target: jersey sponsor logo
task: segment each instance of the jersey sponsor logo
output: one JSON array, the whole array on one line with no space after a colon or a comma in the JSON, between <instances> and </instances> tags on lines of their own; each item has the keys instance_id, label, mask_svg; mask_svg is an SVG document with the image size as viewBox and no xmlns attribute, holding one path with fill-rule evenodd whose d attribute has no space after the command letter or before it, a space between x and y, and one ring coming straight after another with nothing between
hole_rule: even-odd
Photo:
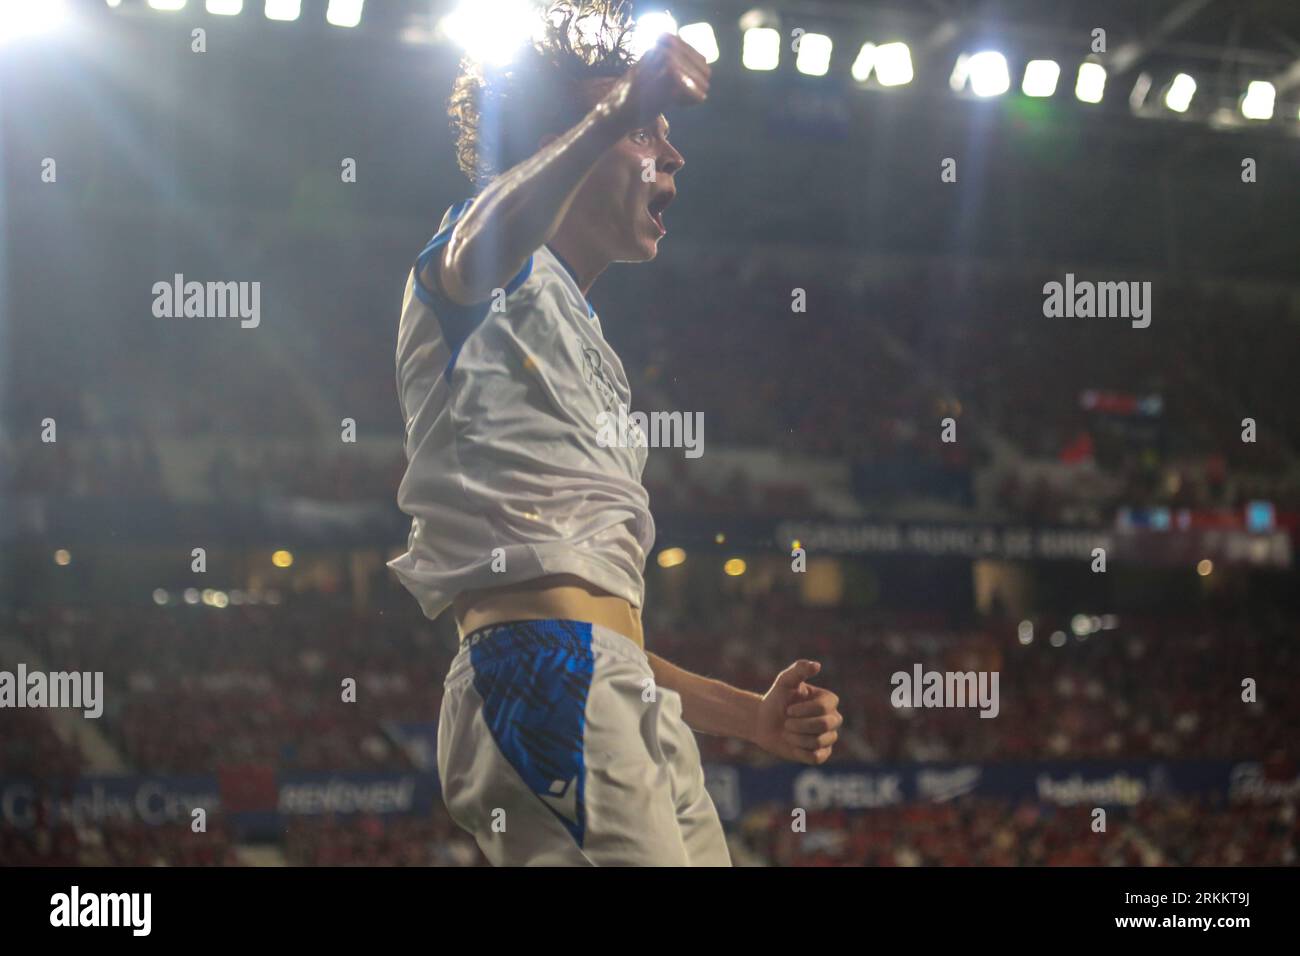
<instances>
[{"instance_id":1,"label":"jersey sponsor logo","mask_svg":"<svg viewBox=\"0 0 1300 956\"><path fill-rule=\"evenodd\" d=\"M577 785L577 776L567 781L557 780L552 783L548 792L538 792L537 796L553 811L569 822L575 825L579 824L576 799Z\"/></svg>"},{"instance_id":2,"label":"jersey sponsor logo","mask_svg":"<svg viewBox=\"0 0 1300 956\"><path fill-rule=\"evenodd\" d=\"M584 360L584 377L587 383L594 386L601 394L605 406L611 410L616 410L619 405L617 391L604 370L601 355L594 349L585 346L583 350Z\"/></svg>"}]
</instances>

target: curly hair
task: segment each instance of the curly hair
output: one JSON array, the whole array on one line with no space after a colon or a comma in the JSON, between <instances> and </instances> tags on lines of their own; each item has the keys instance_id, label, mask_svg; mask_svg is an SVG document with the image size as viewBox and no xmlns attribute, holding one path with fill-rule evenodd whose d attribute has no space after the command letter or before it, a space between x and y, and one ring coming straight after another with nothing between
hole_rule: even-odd
<instances>
[{"instance_id":1,"label":"curly hair","mask_svg":"<svg viewBox=\"0 0 1300 956\"><path fill-rule=\"evenodd\" d=\"M626 0L554 0L543 13L538 32L511 65L495 68L464 57L447 106L460 169L479 188L534 153L542 136L561 133L577 123L587 111L579 88L583 80L620 76L635 62L630 46L632 23Z\"/></svg>"}]
</instances>

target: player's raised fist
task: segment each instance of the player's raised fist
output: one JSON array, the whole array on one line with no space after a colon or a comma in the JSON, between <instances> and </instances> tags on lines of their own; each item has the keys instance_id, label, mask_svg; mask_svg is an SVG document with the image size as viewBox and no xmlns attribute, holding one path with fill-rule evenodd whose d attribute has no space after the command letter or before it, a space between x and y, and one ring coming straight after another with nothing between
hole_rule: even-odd
<instances>
[{"instance_id":1,"label":"player's raised fist","mask_svg":"<svg viewBox=\"0 0 1300 956\"><path fill-rule=\"evenodd\" d=\"M812 765L824 764L831 755L843 718L838 709L839 697L828 690L806 682L821 670L818 662L800 659L780 673L759 704L751 737L752 741L769 752L781 758Z\"/></svg>"},{"instance_id":2,"label":"player's raised fist","mask_svg":"<svg viewBox=\"0 0 1300 956\"><path fill-rule=\"evenodd\" d=\"M708 93L711 70L701 54L683 40L670 34L663 34L652 48L613 85L601 105L618 127L628 130L639 128L674 106L688 106L704 102Z\"/></svg>"}]
</instances>

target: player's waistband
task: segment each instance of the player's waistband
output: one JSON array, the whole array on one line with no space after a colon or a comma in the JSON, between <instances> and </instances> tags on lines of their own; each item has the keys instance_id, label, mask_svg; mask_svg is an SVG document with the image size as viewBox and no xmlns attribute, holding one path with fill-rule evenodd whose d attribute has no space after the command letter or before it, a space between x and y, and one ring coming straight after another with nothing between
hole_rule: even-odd
<instances>
[{"instance_id":1,"label":"player's waistband","mask_svg":"<svg viewBox=\"0 0 1300 956\"><path fill-rule=\"evenodd\" d=\"M483 661L521 653L540 651L560 651L580 655L589 654L596 650L632 659L648 666L648 660L643 649L628 637L609 628L588 622L558 619L499 622L479 628L465 635L460 641L459 651L448 673L448 683L471 667L474 659Z\"/></svg>"}]
</instances>

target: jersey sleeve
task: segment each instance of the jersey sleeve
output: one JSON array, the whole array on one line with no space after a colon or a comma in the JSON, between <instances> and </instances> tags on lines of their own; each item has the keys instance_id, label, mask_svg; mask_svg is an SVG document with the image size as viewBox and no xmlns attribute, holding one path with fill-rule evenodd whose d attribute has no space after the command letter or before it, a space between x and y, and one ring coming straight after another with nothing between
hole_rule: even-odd
<instances>
[{"instance_id":1,"label":"jersey sleeve","mask_svg":"<svg viewBox=\"0 0 1300 956\"><path fill-rule=\"evenodd\" d=\"M456 223L473 201L465 200L450 208L444 216L438 232L429 242L417 258L414 269L414 293L437 317L449 346L455 351L489 312L493 303L492 299L464 306L449 299L437 283L437 270L432 271L434 282L432 286L426 284L422 275L426 267L448 241ZM512 294L528 279L533 267L533 257L532 254L504 289L506 297Z\"/></svg>"}]
</instances>

